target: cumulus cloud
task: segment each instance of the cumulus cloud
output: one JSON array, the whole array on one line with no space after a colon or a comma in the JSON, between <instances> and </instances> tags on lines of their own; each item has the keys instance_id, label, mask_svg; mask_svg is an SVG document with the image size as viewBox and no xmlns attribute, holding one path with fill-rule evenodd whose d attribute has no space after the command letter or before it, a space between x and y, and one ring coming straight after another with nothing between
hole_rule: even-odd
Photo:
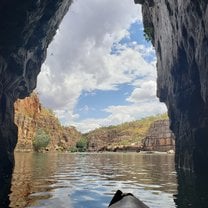
<instances>
[{"instance_id":1,"label":"cumulus cloud","mask_svg":"<svg viewBox=\"0 0 208 208\"><path fill-rule=\"evenodd\" d=\"M156 82L152 80L148 80L150 81L141 81L141 84L140 82L139 87L135 88L132 93L127 99L127 101L131 102L136 103L146 102L154 100L156 100Z\"/></svg>"},{"instance_id":2,"label":"cumulus cloud","mask_svg":"<svg viewBox=\"0 0 208 208\"><path fill-rule=\"evenodd\" d=\"M135 59L136 54L135 51L125 50L119 55L111 54L111 46L119 41L128 34L128 29L132 22L141 20L141 14L140 7L136 6L133 1L125 0L121 2L118 0L107 0L103 1L93 0L85 0L87 1L76 0L72 5L68 13L65 17L53 41L49 47L46 61L42 68L42 71L38 79L38 89L41 95L41 98L46 105L52 108L58 109L66 107L72 109L76 103L83 89L89 91L96 89L108 90L115 88L117 84L130 82L132 78L131 73L127 70L134 70L128 68ZM133 63L135 68L138 63ZM128 72L129 76L124 75Z\"/></svg>"},{"instance_id":3,"label":"cumulus cloud","mask_svg":"<svg viewBox=\"0 0 208 208\"><path fill-rule=\"evenodd\" d=\"M155 96L155 84L156 74L155 65L154 52L153 48L140 45L135 42L124 44L119 43L124 37L128 38L130 34L128 30L133 22L142 21L141 8L139 5L135 5L134 1L124 0L107 0L103 1L97 0L75 0L63 21L53 41L48 48L48 55L38 79L38 90L44 105L53 109L64 124L72 124L82 131L87 131L97 127L111 125L136 119L143 116L164 111L164 106L161 106L154 96ZM85 92L93 93L94 90L118 90L118 85L126 83L130 83L136 87L127 99L131 105L123 106L110 106L103 110L109 115L104 118L79 120L80 116L73 112L81 94ZM85 106L82 111L88 111L91 107ZM149 63L144 59L151 56Z\"/></svg>"},{"instance_id":4,"label":"cumulus cloud","mask_svg":"<svg viewBox=\"0 0 208 208\"><path fill-rule=\"evenodd\" d=\"M79 130L83 132L87 132L96 128L103 127L101 126L117 125L121 123L128 122L146 117L150 115L160 114L166 112L167 110L165 105L160 103L157 99L156 99L149 102L145 102L138 104L140 105L136 105L114 106L110 106L104 110L109 113L109 116L99 119L92 119L94 118L82 120L81 122L72 122L73 125Z\"/></svg>"}]
</instances>

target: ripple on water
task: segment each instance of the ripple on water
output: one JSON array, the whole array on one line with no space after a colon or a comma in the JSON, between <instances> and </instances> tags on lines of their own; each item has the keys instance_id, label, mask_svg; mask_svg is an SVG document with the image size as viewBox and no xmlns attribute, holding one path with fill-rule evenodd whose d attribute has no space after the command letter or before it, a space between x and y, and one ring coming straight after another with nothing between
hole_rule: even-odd
<instances>
[{"instance_id":1,"label":"ripple on water","mask_svg":"<svg viewBox=\"0 0 208 208\"><path fill-rule=\"evenodd\" d=\"M126 154L48 154L34 154L16 153L16 165L13 180L11 197L11 208L21 207L46 208L96 208L106 208L114 193L119 189L125 192L130 192L139 198L152 208L171 208L175 207L173 200L173 194L175 194L177 189L176 180L176 176L174 168L174 157L163 155L154 155Z\"/></svg>"}]
</instances>

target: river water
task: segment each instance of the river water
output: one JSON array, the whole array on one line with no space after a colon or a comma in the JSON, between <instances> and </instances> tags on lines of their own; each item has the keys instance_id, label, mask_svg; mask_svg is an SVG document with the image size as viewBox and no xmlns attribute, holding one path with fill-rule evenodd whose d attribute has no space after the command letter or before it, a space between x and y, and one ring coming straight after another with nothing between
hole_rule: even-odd
<instances>
[{"instance_id":1,"label":"river water","mask_svg":"<svg viewBox=\"0 0 208 208\"><path fill-rule=\"evenodd\" d=\"M127 192L131 192L145 203L151 208L171 208L176 207L174 200L174 196L177 192L177 188L176 173L174 169L174 155L162 154L121 153L104 153L92 154L46 153L15 153L16 164L13 176L12 185L12 191L10 195L10 206L13 208L22 208L26 207L41 208L106 208L117 189Z\"/></svg>"}]
</instances>

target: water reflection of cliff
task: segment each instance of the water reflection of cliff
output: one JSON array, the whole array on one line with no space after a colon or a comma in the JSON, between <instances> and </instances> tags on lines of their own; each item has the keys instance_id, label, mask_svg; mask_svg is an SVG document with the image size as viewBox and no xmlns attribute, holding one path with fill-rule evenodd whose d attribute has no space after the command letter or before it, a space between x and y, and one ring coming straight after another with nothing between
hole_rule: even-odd
<instances>
[{"instance_id":1,"label":"water reflection of cliff","mask_svg":"<svg viewBox=\"0 0 208 208\"><path fill-rule=\"evenodd\" d=\"M174 166L174 156L165 154L160 155L156 154L119 154L115 153L101 154L54 154L16 153L16 165L13 177L10 198L10 208L39 206L41 202L46 203L39 207L57 208L62 203L62 207L71 207L75 208L84 207L88 208L95 207L106 207L112 196L118 188L128 192L132 192L151 207L176 207L180 208L193 207L208 208L208 194L207 187L208 181L206 175L201 181L196 175L183 171L178 171L178 183L177 185L176 174ZM2 207L9 207L6 197ZM7 193L0 192L1 198ZM71 200L74 205L70 206ZM173 199L175 199L175 206L173 200ZM11 185L8 182L8 187Z\"/></svg>"},{"instance_id":2,"label":"water reflection of cliff","mask_svg":"<svg viewBox=\"0 0 208 208\"><path fill-rule=\"evenodd\" d=\"M37 198L41 199L50 198L50 189L51 191L50 185L55 183L55 179L51 180L49 176L53 175L56 170L56 163L53 162L51 163L52 160L56 160L56 154L52 154L49 156L48 154L24 153L17 153L16 156L16 163L14 172L13 176L11 192L10 199L11 202L10 207L23 207L32 205L37 199ZM35 195L36 192L43 192L38 196ZM33 198L33 193L35 194Z\"/></svg>"},{"instance_id":3,"label":"water reflection of cliff","mask_svg":"<svg viewBox=\"0 0 208 208\"><path fill-rule=\"evenodd\" d=\"M114 153L102 154L46 154L24 153L16 153L16 165L12 183L12 191L10 198L12 208L21 207L21 208L34 206L56 208L61 204L63 208L68 207L78 208L83 206L87 208L96 207L106 207L116 190L120 188L125 191L134 193L137 196L141 197L141 199L149 203L149 206L155 207L160 205L160 197L164 197L162 201L163 205L167 203L169 207L174 207L173 194L176 194L176 175L174 171L174 155L140 154L131 153L121 154ZM71 202L74 205L70 206Z\"/></svg>"},{"instance_id":4,"label":"water reflection of cliff","mask_svg":"<svg viewBox=\"0 0 208 208\"><path fill-rule=\"evenodd\" d=\"M177 171L178 179L178 193L175 197L175 199L176 207L181 208L185 208L189 207L196 208L207 208L208 206L208 180L207 175L198 175L190 172L186 170L179 170Z\"/></svg>"}]
</instances>

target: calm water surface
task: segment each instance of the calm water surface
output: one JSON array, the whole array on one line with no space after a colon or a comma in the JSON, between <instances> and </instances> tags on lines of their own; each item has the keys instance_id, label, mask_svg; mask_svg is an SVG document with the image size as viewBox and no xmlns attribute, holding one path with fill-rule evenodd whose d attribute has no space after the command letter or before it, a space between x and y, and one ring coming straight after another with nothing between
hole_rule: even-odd
<instances>
[{"instance_id":1,"label":"calm water surface","mask_svg":"<svg viewBox=\"0 0 208 208\"><path fill-rule=\"evenodd\" d=\"M177 193L176 173L174 169L174 156L166 154L115 153L90 154L46 153L48 154L34 153L16 153L16 165L13 177L12 188L12 192L10 196L11 204L11 208L22 208L26 207L41 208L106 208L117 188L125 192L130 192L147 204L151 208L171 208L176 207L172 196Z\"/></svg>"}]
</instances>

